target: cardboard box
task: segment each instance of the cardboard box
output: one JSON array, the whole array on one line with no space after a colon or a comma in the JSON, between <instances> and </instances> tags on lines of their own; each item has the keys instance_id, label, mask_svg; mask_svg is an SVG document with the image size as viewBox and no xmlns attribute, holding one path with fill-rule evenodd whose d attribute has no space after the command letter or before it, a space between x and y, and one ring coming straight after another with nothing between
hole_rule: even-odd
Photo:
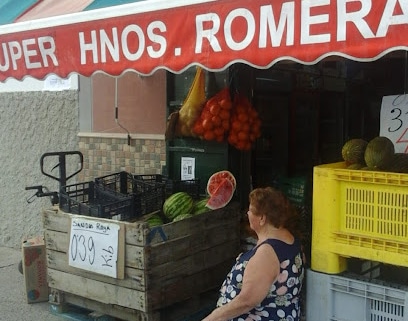
<instances>
[{"instance_id":1,"label":"cardboard box","mask_svg":"<svg viewBox=\"0 0 408 321\"><path fill-rule=\"evenodd\" d=\"M22 242L22 254L23 258L22 262L25 281L27 303L34 303L48 301L49 290L47 280L46 248L43 235Z\"/></svg>"}]
</instances>

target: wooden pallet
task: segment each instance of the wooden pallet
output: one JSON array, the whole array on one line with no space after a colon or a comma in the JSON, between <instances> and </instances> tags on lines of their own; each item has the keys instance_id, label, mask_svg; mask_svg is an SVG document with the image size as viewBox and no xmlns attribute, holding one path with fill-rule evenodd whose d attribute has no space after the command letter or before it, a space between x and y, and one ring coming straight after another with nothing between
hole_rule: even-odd
<instances>
[{"instance_id":1,"label":"wooden pallet","mask_svg":"<svg viewBox=\"0 0 408 321\"><path fill-rule=\"evenodd\" d=\"M214 289L192 297L187 300L180 302L154 312L148 313L125 308L118 306L108 306L96 301L80 297L54 289L50 289L50 311L54 314L69 320L78 321L117 321L121 320L144 321L200 321L214 309L218 293L218 289Z\"/></svg>"}]
</instances>

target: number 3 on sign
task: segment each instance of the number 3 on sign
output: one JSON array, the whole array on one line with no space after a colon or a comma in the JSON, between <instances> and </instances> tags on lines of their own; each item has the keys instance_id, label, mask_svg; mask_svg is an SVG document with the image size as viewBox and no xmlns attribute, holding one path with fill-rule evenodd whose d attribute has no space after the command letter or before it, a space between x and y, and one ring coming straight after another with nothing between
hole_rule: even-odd
<instances>
[{"instance_id":1,"label":"number 3 on sign","mask_svg":"<svg viewBox=\"0 0 408 321\"><path fill-rule=\"evenodd\" d=\"M394 144L396 154L397 153L408 153L408 95L404 95L384 96L382 101L380 117L380 136L384 136L390 139Z\"/></svg>"},{"instance_id":2,"label":"number 3 on sign","mask_svg":"<svg viewBox=\"0 0 408 321\"><path fill-rule=\"evenodd\" d=\"M69 259L69 265L86 270L116 278L118 275L117 267L119 257L118 256L120 250L119 241L119 237L120 225L101 219L97 220L74 215L71 220L70 240L68 253Z\"/></svg>"}]
</instances>

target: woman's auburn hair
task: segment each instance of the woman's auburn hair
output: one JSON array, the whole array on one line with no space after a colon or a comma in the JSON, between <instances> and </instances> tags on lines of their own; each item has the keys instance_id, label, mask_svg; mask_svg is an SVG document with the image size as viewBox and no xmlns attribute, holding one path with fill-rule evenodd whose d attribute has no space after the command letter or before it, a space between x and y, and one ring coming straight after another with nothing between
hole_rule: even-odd
<instances>
[{"instance_id":1,"label":"woman's auburn hair","mask_svg":"<svg viewBox=\"0 0 408 321\"><path fill-rule=\"evenodd\" d=\"M266 220L278 228L281 227L288 229L294 236L301 237L300 222L300 216L296 209L282 192L272 187L259 187L261 188L256 188L249 193L249 201L254 210L253 214L257 216L264 215L268 218Z\"/></svg>"}]
</instances>

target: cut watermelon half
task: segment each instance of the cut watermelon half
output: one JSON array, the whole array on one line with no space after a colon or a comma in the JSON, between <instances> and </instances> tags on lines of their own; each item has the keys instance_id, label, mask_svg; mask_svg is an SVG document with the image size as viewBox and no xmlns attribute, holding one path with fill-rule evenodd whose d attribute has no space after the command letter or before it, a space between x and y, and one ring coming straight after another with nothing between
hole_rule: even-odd
<instances>
[{"instance_id":1,"label":"cut watermelon half","mask_svg":"<svg viewBox=\"0 0 408 321\"><path fill-rule=\"evenodd\" d=\"M207 191L208 195L212 196L216 190L223 181L224 179L228 179L232 184L234 192L236 188L236 180L233 174L227 170L223 170L213 174L209 179L207 185Z\"/></svg>"},{"instance_id":2,"label":"cut watermelon half","mask_svg":"<svg viewBox=\"0 0 408 321\"><path fill-rule=\"evenodd\" d=\"M223 178L221 182L211 196L206 205L209 208L213 210L218 209L224 207L229 203L233 196L235 189L233 184L230 179L226 178Z\"/></svg>"}]
</instances>

